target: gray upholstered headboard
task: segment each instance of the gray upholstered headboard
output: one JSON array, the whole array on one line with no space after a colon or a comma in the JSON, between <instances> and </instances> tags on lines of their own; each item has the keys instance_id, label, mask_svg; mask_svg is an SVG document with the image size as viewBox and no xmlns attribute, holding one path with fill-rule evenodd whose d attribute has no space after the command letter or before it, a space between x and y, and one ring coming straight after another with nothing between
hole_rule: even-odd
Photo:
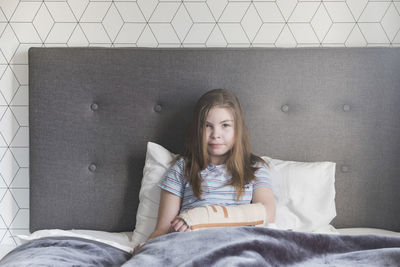
<instances>
[{"instance_id":1,"label":"gray upholstered headboard","mask_svg":"<svg viewBox=\"0 0 400 267\"><path fill-rule=\"evenodd\" d=\"M182 152L184 131L195 101L204 92L214 88L230 88L237 94L243 106L255 153L281 159L303 161L332 161L337 163L336 176L336 192L337 216L333 222L336 227L377 227L400 231L400 99L400 49L396 48L219 49L49 48L30 48L29 53L30 113L30 225L31 231L47 228L77 228L116 231L133 230L147 142L154 141L177 153Z\"/></svg>"}]
</instances>

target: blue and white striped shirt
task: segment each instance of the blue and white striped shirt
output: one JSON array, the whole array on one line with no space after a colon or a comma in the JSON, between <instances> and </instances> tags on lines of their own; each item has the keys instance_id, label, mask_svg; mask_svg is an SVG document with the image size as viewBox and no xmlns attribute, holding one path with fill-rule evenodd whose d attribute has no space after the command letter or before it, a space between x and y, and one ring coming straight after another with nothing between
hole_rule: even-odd
<instances>
[{"instance_id":1,"label":"blue and white striped shirt","mask_svg":"<svg viewBox=\"0 0 400 267\"><path fill-rule=\"evenodd\" d=\"M233 178L226 169L225 164L219 165L208 165L208 167L201 172L202 180L201 189L202 187L202 200L198 199L193 193L190 183L184 178L184 159L180 158L167 172L162 180L158 184L159 187L176 195L182 198L182 200L180 212L196 207L210 205L238 205L251 203L254 190L260 187L266 187L271 188L271 181L269 169L264 165L258 162L255 166L260 168L254 173L257 179L245 185L245 191L239 200L236 199L236 189L231 185L225 185Z\"/></svg>"}]
</instances>

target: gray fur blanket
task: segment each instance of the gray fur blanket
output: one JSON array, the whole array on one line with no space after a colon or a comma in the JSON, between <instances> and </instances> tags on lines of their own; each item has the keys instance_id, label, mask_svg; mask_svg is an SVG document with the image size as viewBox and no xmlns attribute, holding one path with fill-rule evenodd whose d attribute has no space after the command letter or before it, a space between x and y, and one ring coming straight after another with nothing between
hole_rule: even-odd
<instances>
[{"instance_id":1,"label":"gray fur blanket","mask_svg":"<svg viewBox=\"0 0 400 267\"><path fill-rule=\"evenodd\" d=\"M158 237L146 243L133 257L128 253L108 245L94 241L71 237L48 237L30 241L16 248L0 261L0 266L124 266L224 266L319 266L323 265L334 266L400 266L400 238L369 235L359 236L345 236L301 233L289 231L274 230L260 227L232 227L228 228L220 228L181 233L173 233Z\"/></svg>"},{"instance_id":2,"label":"gray fur blanket","mask_svg":"<svg viewBox=\"0 0 400 267\"><path fill-rule=\"evenodd\" d=\"M103 243L80 238L70 237L47 237L30 241L18 247L6 255L0 262L0 267L57 266L120 266L130 258L130 254L121 250Z\"/></svg>"},{"instance_id":3,"label":"gray fur blanket","mask_svg":"<svg viewBox=\"0 0 400 267\"><path fill-rule=\"evenodd\" d=\"M181 233L173 233L158 237L146 243L124 266L224 266L319 266L323 265L334 266L400 266L400 238L369 235L349 236L301 233L289 231L275 230L259 227L231 227L229 228L220 228Z\"/></svg>"}]
</instances>

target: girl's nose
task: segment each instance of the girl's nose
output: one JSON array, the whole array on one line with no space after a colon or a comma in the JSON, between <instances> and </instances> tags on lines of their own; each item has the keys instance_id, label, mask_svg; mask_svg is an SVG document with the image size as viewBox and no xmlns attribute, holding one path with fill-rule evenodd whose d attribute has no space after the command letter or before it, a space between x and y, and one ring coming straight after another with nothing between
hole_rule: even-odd
<instances>
[{"instance_id":1,"label":"girl's nose","mask_svg":"<svg viewBox=\"0 0 400 267\"><path fill-rule=\"evenodd\" d=\"M211 137L217 139L215 138L220 138L220 131L219 131L216 129L215 128L212 132Z\"/></svg>"}]
</instances>

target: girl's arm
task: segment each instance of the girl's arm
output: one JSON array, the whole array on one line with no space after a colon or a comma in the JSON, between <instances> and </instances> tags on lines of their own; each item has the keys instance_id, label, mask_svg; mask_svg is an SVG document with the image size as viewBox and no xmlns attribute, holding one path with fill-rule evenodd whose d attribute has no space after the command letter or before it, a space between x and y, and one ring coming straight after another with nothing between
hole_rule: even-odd
<instances>
[{"instance_id":1,"label":"girl's arm","mask_svg":"<svg viewBox=\"0 0 400 267\"><path fill-rule=\"evenodd\" d=\"M163 189L161 189L160 206L159 204L158 217L156 227L153 233L149 236L148 240L152 239L158 236L166 234L170 231L171 221L178 215L181 203L181 198L178 196Z\"/></svg>"},{"instance_id":2,"label":"girl's arm","mask_svg":"<svg viewBox=\"0 0 400 267\"><path fill-rule=\"evenodd\" d=\"M181 220L176 218L179 212L181 203L181 197L178 196L163 189L161 189L160 205L158 212L158 218L156 227L153 233L149 236L148 240L155 238L155 237L169 233L171 231L184 231L187 229L187 225Z\"/></svg>"},{"instance_id":3,"label":"girl's arm","mask_svg":"<svg viewBox=\"0 0 400 267\"><path fill-rule=\"evenodd\" d=\"M275 222L275 218L276 208L275 199L273 193L271 189L267 187L259 187L253 191L252 203L261 203L265 206L267 217L267 223L273 223Z\"/></svg>"},{"instance_id":4,"label":"girl's arm","mask_svg":"<svg viewBox=\"0 0 400 267\"><path fill-rule=\"evenodd\" d=\"M180 209L181 201L180 197L165 190L161 188L160 206L159 204L158 217L156 227L153 233L149 237L147 241L159 236L169 233L170 231L174 231L178 232L187 231L188 227L186 223L181 219L177 217ZM143 246L145 242L143 242L134 247L133 255L135 255L138 250Z\"/></svg>"}]
</instances>

